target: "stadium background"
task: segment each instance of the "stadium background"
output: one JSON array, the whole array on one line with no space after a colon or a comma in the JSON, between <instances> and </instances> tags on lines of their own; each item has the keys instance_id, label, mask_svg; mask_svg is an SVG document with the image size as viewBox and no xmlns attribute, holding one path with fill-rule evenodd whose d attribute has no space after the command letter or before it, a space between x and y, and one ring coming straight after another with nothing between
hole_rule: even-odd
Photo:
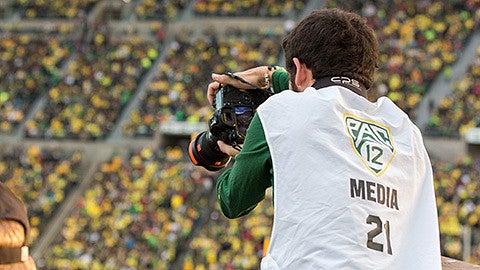
<instances>
[{"instance_id":1,"label":"stadium background","mask_svg":"<svg viewBox=\"0 0 480 270\"><path fill-rule=\"evenodd\" d=\"M480 123L480 0L363 1L253 0L244 1L192 0L0 0L0 180L12 188L27 203L32 227L32 253L39 269L257 269L264 247L264 238L269 235L273 210L268 198L248 217L229 221L221 215L215 202L214 188L216 175L191 164L185 152L191 134L204 130L212 109L206 105L205 91L211 72L236 71L258 65L282 64L281 37L302 17L313 9L324 6L345 8L363 14L377 32L381 47L381 56L372 97L387 95L415 120L425 135L425 143L432 158L441 234L442 255L480 264L480 188L479 184L480 162L476 152L479 137L475 132Z\"/></svg>"}]
</instances>

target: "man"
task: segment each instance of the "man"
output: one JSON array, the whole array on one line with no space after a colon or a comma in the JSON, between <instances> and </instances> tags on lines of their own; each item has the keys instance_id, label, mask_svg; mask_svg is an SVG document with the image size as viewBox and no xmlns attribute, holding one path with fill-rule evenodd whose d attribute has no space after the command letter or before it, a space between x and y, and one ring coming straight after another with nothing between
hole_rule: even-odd
<instances>
[{"instance_id":1,"label":"man","mask_svg":"<svg viewBox=\"0 0 480 270\"><path fill-rule=\"evenodd\" d=\"M26 209L22 201L14 195L12 191L2 183L0 183L0 270L35 270L36 268L34 261L29 255L29 250L27 245L29 232L29 224Z\"/></svg>"},{"instance_id":2,"label":"man","mask_svg":"<svg viewBox=\"0 0 480 270\"><path fill-rule=\"evenodd\" d=\"M313 12L301 21L283 40L287 70L290 81L290 89L272 96L259 107L248 129L243 148L240 152L222 142L218 142L220 149L235 158L235 163L220 176L217 183L218 200L224 214L231 219L248 214L264 197L265 190L273 185L274 203L274 219L269 249L261 264L262 269L441 269L438 225L431 166L420 131L392 101L384 96L374 103L367 100L368 89L372 87L378 56L378 44L373 32L364 19L355 14L336 9L321 9ZM287 87L286 72L279 68L258 67L234 74L262 87L266 73L277 93ZM226 75L212 74L213 81L208 87L209 102L220 84L230 84L239 88L250 88Z\"/></svg>"}]
</instances>

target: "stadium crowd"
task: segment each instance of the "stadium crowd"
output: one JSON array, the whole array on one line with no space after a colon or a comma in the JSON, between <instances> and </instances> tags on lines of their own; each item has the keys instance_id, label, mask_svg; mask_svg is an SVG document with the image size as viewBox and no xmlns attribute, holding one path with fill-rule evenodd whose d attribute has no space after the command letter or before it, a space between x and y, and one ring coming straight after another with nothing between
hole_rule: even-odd
<instances>
[{"instance_id":1,"label":"stadium crowd","mask_svg":"<svg viewBox=\"0 0 480 270\"><path fill-rule=\"evenodd\" d=\"M0 152L0 180L13 190L16 195L23 199L28 208L28 212L31 228L30 234L32 243L34 242L53 216L69 192L78 184L80 172L82 166L81 162L83 157L82 152L78 151L66 150L61 148L41 147L34 145L27 147L13 145L8 147L3 147Z\"/></svg>"},{"instance_id":2,"label":"stadium crowd","mask_svg":"<svg viewBox=\"0 0 480 270\"><path fill-rule=\"evenodd\" d=\"M61 234L46 256L46 269L167 269L176 258L179 250L198 224L203 212L208 211L208 203L213 186L213 177L194 169L192 164L185 162L182 149L176 146L164 150L147 148L132 152L125 157L113 156L110 161L100 165L91 185L76 205L71 216L66 219Z\"/></svg>"},{"instance_id":3,"label":"stadium crowd","mask_svg":"<svg viewBox=\"0 0 480 270\"><path fill-rule=\"evenodd\" d=\"M66 18L70 19L79 16L83 13L88 13L93 7L97 3L101 0L77 0L69 1L47 0L14 0L13 7L16 12L23 18L27 19L42 18Z\"/></svg>"},{"instance_id":4,"label":"stadium crowd","mask_svg":"<svg viewBox=\"0 0 480 270\"><path fill-rule=\"evenodd\" d=\"M154 79L149 83L146 96L130 116L130 122L122 128L125 136L153 136L161 124L167 121L204 122L213 111L205 99L205 88L212 72L234 71L261 64L277 64L281 40L285 30L282 26L257 30L231 29L228 35L218 36L214 30L205 31L200 37L187 32L179 33L168 47L137 38L118 39L112 36L106 24L94 24L93 39L83 46L59 33L55 35L42 36L37 33L1 33L0 38L0 128L0 134L11 134L25 118L35 100L45 95L47 104L25 125L25 137L47 140L56 139L99 140L108 136L145 75L163 50L168 50L166 60L160 64ZM100 165L88 189L65 221L61 233L39 264L48 269L166 269L182 258L182 269L251 269L257 266L263 253L263 242L270 232L272 209L268 199L258 207L252 215L236 220L227 220L210 201L215 177L186 161L186 154L178 146L161 149L144 149L133 151L126 156L114 155L110 161ZM364 1L331 1L326 5L355 10L362 14L377 31L381 46L381 56L373 98L387 94L410 116L436 76L449 76L449 66L455 63L470 36L479 29L480 0ZM80 180L79 171L85 158L81 152L35 146L21 147L13 145L0 150L0 180L11 187L27 202L32 228L32 241L36 240L68 193ZM443 255L461 259L464 247L462 235L466 225L478 230L480 216L478 179L480 171L480 160L467 156L452 162L433 160ZM444 136L463 134L466 129L480 124L480 49L464 78L457 82L453 94L443 100L430 117L428 133ZM254 16L277 17L301 12L308 1L235 1L197 0L193 6L195 16ZM14 0L12 8L24 19L47 18L75 18L89 12L98 1ZM175 21L191 2L186 0L170 1L139 0L134 11L139 20ZM469 262L480 263L480 238L473 244ZM76 54L63 75L60 69L72 54Z\"/></svg>"},{"instance_id":5,"label":"stadium crowd","mask_svg":"<svg viewBox=\"0 0 480 270\"><path fill-rule=\"evenodd\" d=\"M453 93L442 99L438 107L433 109L432 113L429 120L427 130L429 134L440 136L461 136L465 135L466 131L471 128L480 126L480 47L478 47L476 55L472 61L463 77L454 83Z\"/></svg>"},{"instance_id":6,"label":"stadium crowd","mask_svg":"<svg viewBox=\"0 0 480 270\"><path fill-rule=\"evenodd\" d=\"M105 138L109 134L122 111L136 91L140 81L158 56L158 45L152 42L147 42L138 37L134 37L127 41L117 40L109 34L109 30L106 24L100 24L94 33L92 42L88 45L84 52L80 51L78 55L69 66L66 73L62 79L48 90L47 105L35 114L34 118L28 121L25 128L26 137L34 138L75 139L92 140Z\"/></svg>"},{"instance_id":7,"label":"stadium crowd","mask_svg":"<svg viewBox=\"0 0 480 270\"><path fill-rule=\"evenodd\" d=\"M17 126L24 120L34 101L41 96L44 92L48 90L52 83L60 80L59 70L72 51L72 46L70 40L64 39L57 35L51 36L44 36L21 34L6 34L0 36L0 75L2 79L0 81L0 134L9 134L15 131Z\"/></svg>"},{"instance_id":8,"label":"stadium crowd","mask_svg":"<svg viewBox=\"0 0 480 270\"><path fill-rule=\"evenodd\" d=\"M219 0L197 0L195 2L194 11L197 16L238 16L255 17L259 16L264 17L274 17L297 16L305 7L307 0L299 0L295 1L291 0L283 1L278 0L268 1L257 0L241 1L229 1L227 2Z\"/></svg>"},{"instance_id":9,"label":"stadium crowd","mask_svg":"<svg viewBox=\"0 0 480 270\"><path fill-rule=\"evenodd\" d=\"M480 186L478 180L480 173L480 158L475 158L468 156L460 157L454 162L448 162L437 160L433 160L432 164L434 171L435 186L437 201L441 239L442 253L452 257L461 259L463 254L462 243L463 232L466 226L477 228L480 224L480 208L479 204L480 198ZM480 261L480 243L474 242L469 260L479 265Z\"/></svg>"},{"instance_id":10,"label":"stadium crowd","mask_svg":"<svg viewBox=\"0 0 480 270\"><path fill-rule=\"evenodd\" d=\"M167 0L140 0L140 3L136 6L135 11L136 17L140 20L151 20L172 21L178 19L180 14L186 7L191 0L175 0L171 1Z\"/></svg>"}]
</instances>

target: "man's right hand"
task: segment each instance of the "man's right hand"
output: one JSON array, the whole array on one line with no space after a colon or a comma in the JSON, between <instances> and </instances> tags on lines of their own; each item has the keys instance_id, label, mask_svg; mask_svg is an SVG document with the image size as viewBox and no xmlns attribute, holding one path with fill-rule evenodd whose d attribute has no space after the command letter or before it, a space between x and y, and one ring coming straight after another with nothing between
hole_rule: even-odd
<instances>
[{"instance_id":1,"label":"man's right hand","mask_svg":"<svg viewBox=\"0 0 480 270\"><path fill-rule=\"evenodd\" d=\"M232 157L235 157L240 151L222 141L217 141L217 145L218 145L220 150L224 153Z\"/></svg>"},{"instance_id":2,"label":"man's right hand","mask_svg":"<svg viewBox=\"0 0 480 270\"><path fill-rule=\"evenodd\" d=\"M213 105L213 102L216 92L220 89L221 85L230 85L240 89L254 89L252 86L241 82L241 81L231 77L231 76L224 74L219 74L213 73L211 77L214 82L212 82L208 85L207 92L207 98L210 104ZM271 83L273 71L269 70L267 66L260 66L240 72L236 72L235 75L243 79L248 82L261 88L265 87L265 80L264 75L268 74Z\"/></svg>"}]
</instances>

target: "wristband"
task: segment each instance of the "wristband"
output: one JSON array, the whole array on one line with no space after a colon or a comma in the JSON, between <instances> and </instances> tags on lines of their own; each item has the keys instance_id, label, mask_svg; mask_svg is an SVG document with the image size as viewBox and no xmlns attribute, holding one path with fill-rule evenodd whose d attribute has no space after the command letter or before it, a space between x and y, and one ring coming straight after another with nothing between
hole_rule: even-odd
<instances>
[{"instance_id":1,"label":"wristband","mask_svg":"<svg viewBox=\"0 0 480 270\"><path fill-rule=\"evenodd\" d=\"M21 247L0 247L0 266L5 264L9 264L23 262L27 261L29 257L29 249L26 245Z\"/></svg>"},{"instance_id":2,"label":"wristband","mask_svg":"<svg viewBox=\"0 0 480 270\"><path fill-rule=\"evenodd\" d=\"M269 66L267 67L269 71L286 70L282 67L278 66Z\"/></svg>"}]
</instances>

